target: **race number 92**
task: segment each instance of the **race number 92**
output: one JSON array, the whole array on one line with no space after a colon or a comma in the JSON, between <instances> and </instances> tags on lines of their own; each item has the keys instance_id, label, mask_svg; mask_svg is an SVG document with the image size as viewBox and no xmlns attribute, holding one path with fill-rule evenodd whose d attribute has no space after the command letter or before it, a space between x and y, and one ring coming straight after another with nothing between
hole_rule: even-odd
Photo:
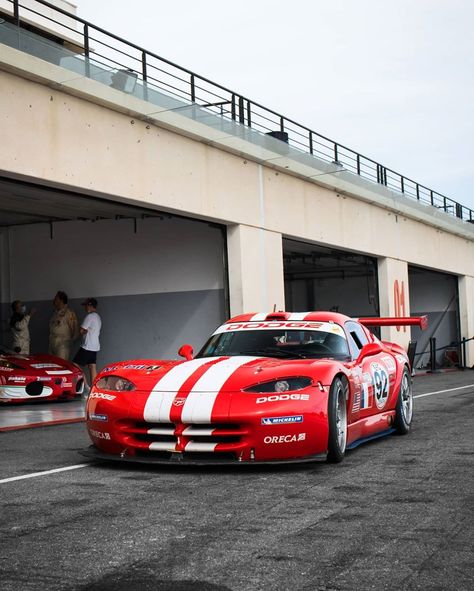
<instances>
[{"instance_id":1,"label":"race number 92","mask_svg":"<svg viewBox=\"0 0 474 591\"><path fill-rule=\"evenodd\" d=\"M373 383L374 391L374 398L377 408L382 409L385 405L387 401L389 392L389 376L387 371L385 367L378 363L371 363L371 371Z\"/></svg>"}]
</instances>

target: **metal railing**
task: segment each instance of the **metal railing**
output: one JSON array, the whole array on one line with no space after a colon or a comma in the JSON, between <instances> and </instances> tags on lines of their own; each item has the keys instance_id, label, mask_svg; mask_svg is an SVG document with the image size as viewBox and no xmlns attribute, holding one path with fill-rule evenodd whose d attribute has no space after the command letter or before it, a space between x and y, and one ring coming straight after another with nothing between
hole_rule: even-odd
<instances>
[{"instance_id":1,"label":"metal railing","mask_svg":"<svg viewBox=\"0 0 474 591\"><path fill-rule=\"evenodd\" d=\"M234 122L263 134L270 134L286 143L292 148L321 160L339 165L344 170L435 208L459 219L474 223L474 210L467 207L371 159L229 89L123 39L44 0L15 0L7 0L12 6L11 14L4 23L10 27L9 34L16 30L18 48L28 51L28 47L22 39L29 35L44 36L44 44L49 47L40 57L54 62L119 89L132 93L141 98L153 102L153 93L158 92L167 96L177 109L182 104L198 107L202 113L208 113ZM45 36L28 25L39 18L43 24L50 23L50 33ZM3 39L2 30L0 26L0 42L14 43ZM64 63L68 55L70 64ZM75 44L76 50L70 48ZM57 36L51 30L57 31Z\"/></svg>"}]
</instances>

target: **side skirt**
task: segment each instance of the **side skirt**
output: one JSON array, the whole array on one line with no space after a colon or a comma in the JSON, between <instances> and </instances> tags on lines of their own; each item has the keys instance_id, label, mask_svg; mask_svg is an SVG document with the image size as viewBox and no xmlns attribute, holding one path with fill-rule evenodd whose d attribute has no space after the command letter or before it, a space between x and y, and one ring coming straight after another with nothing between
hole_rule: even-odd
<instances>
[{"instance_id":1,"label":"side skirt","mask_svg":"<svg viewBox=\"0 0 474 591\"><path fill-rule=\"evenodd\" d=\"M354 441L345 448L349 450L357 447L362 444L372 440L387 436L396 432L395 428L390 428L370 436L361 438Z\"/></svg>"},{"instance_id":2,"label":"side skirt","mask_svg":"<svg viewBox=\"0 0 474 591\"><path fill-rule=\"evenodd\" d=\"M395 410L388 410L360 419L355 422L348 425L347 440L347 449L351 449L356 446L365 441L368 441L374 438L386 435L387 431L392 433L392 428L395 417Z\"/></svg>"}]
</instances>

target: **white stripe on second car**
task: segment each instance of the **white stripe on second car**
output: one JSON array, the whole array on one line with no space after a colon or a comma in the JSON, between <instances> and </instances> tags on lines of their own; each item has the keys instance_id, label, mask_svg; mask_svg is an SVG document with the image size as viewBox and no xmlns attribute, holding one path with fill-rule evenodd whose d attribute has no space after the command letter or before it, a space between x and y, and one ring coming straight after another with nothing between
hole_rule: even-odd
<instances>
[{"instance_id":1,"label":"white stripe on second car","mask_svg":"<svg viewBox=\"0 0 474 591\"><path fill-rule=\"evenodd\" d=\"M183 423L209 423L211 419L212 411L217 397L222 387L235 371L256 358L252 356L239 356L228 358L211 366L203 376L194 385L186 399L183 409L181 419Z\"/></svg>"},{"instance_id":2,"label":"white stripe on second car","mask_svg":"<svg viewBox=\"0 0 474 591\"><path fill-rule=\"evenodd\" d=\"M176 395L187 379L191 377L193 373L203 365L215 361L215 358L200 358L188 361L175 366L162 377L154 386L147 400L144 410L144 420L152 422L169 422L171 406Z\"/></svg>"}]
</instances>

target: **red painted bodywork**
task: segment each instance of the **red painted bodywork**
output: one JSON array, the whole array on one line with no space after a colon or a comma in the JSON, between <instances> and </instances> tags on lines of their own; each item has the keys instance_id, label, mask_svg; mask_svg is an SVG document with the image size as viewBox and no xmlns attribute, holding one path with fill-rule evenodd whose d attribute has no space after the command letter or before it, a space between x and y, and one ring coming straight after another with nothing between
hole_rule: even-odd
<instances>
[{"instance_id":1,"label":"red painted bodywork","mask_svg":"<svg viewBox=\"0 0 474 591\"><path fill-rule=\"evenodd\" d=\"M80 368L72 363L51 355L31 355L27 356L5 353L1 353L0 358L0 404L11 404L29 401L47 401L71 399L84 390L84 375Z\"/></svg>"},{"instance_id":2,"label":"red painted bodywork","mask_svg":"<svg viewBox=\"0 0 474 591\"><path fill-rule=\"evenodd\" d=\"M328 402L330 386L337 376L345 376L349 384L347 445L386 430L392 425L403 372L409 363L406 353L398 344L380 342L363 324L362 329L369 342L368 356L359 355L358 359L287 359L253 356L211 357L182 361L140 360L119 362L108 366L98 375L87 402L87 427L93 443L101 453L132 460L136 458L197 457L209 458L226 457L229 461L256 462L295 460L326 455L328 448ZM292 321L292 313L278 312L267 315L263 320L255 320L256 314L245 314L231 319L219 329L223 332L239 325L257 328L267 322L290 322L297 327L316 322L329 322L344 327L345 323L353 320L341 314L326 312L309 312L302 320ZM284 392L247 392L246 388L276 380L294 377L308 377L312 382L302 389ZM131 391L112 391L99 386L107 376L118 376L133 383L136 388ZM382 408L376 405L375 393L376 371L387 377L387 393Z\"/></svg>"}]
</instances>

